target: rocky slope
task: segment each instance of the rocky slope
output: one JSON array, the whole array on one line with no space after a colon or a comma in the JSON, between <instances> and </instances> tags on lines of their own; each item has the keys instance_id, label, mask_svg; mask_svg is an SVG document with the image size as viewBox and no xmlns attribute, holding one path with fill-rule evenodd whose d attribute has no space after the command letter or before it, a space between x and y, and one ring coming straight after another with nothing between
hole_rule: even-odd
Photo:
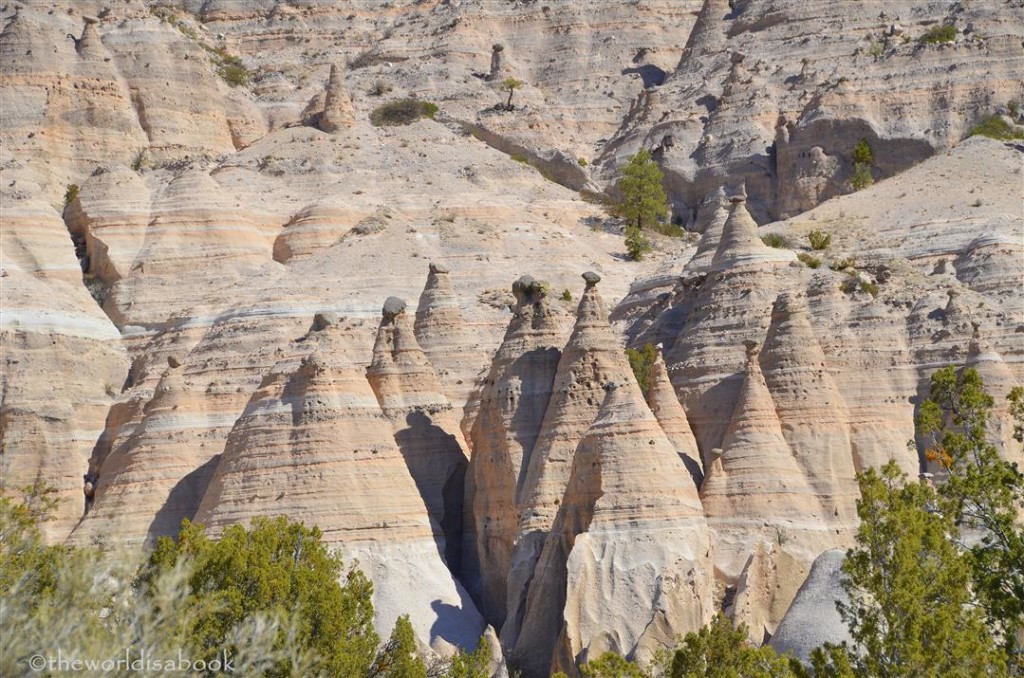
<instances>
[{"instance_id":1,"label":"rocky slope","mask_svg":"<svg viewBox=\"0 0 1024 678\"><path fill-rule=\"evenodd\" d=\"M40 483L56 489L57 515L44 528L52 541L143 545L191 518L218 528L259 515L283 514L317 523L331 545L372 575L381 630L408 611L423 644L441 653L472 645L489 624L512 665L539 676L610 648L642 659L723 608L762 641L776 631L819 553L851 538L856 470L894 458L912 476L923 470L911 420L933 369L948 363L976 366L997 399L994 435L1007 457L1024 463L1024 451L1010 439L1004 395L1024 381L1021 145L963 136L976 121L1024 97L1020 2L876 2L673 0L554 2L251 0L7 2L0 9L0 349L0 475L5 492ZM641 146L655 151L677 220L699 236L656 240L656 254L642 263L625 260L620 226L608 221L593 194L613 193L617 169ZM373 126L373 110L408 96L439 106L435 115L406 126ZM660 343L649 392L641 395L622 350ZM872 185L853 192L853 147L868 141ZM919 43L926 30L946 23L957 28L953 43ZM505 76L524 81L506 111ZM812 230L832 236L825 250L810 248Z\"/></svg>"}]
</instances>

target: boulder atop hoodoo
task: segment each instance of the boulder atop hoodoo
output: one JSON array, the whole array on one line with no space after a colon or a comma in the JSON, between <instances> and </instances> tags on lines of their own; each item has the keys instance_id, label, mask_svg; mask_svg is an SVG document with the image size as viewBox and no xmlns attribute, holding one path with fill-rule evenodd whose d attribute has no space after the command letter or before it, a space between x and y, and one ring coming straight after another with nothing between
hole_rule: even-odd
<instances>
[{"instance_id":1,"label":"boulder atop hoodoo","mask_svg":"<svg viewBox=\"0 0 1024 678\"><path fill-rule=\"evenodd\" d=\"M450 644L472 648L484 627L481 617L438 553L439 530L433 527L415 482L394 439L392 424L384 417L362 370L353 361L340 327L330 327L292 345L293 356L281 360L256 391L233 429L196 518L215 533L229 525L263 515L297 516L321 529L325 543L342 551L347 563L358 562L374 582L375 623L379 631L387 634L400 614L409 613L417 636L437 650L450 650ZM443 638L436 630L445 628Z\"/></svg>"},{"instance_id":2,"label":"boulder atop hoodoo","mask_svg":"<svg viewBox=\"0 0 1024 678\"><path fill-rule=\"evenodd\" d=\"M661 647L704 624L713 612L711 541L697 494L687 471L644 400L635 381L629 376L620 382L604 383L605 394L597 416L579 444L560 506L531 583L521 631L509 662L528 676L545 676L554 669L575 672L575 662L611 651L646 662ZM657 604L636 605L637 596Z\"/></svg>"},{"instance_id":3,"label":"boulder atop hoodoo","mask_svg":"<svg viewBox=\"0 0 1024 678\"><path fill-rule=\"evenodd\" d=\"M504 622L506 606L506 583L517 526L517 494L522 485L549 401L565 335L565 325L546 295L547 286L524 276L512 285L517 301L503 341L496 353L481 392L479 410L472 429L473 450L467 484L463 575L468 587L477 598L488 621L499 629Z\"/></svg>"},{"instance_id":4,"label":"boulder atop hoodoo","mask_svg":"<svg viewBox=\"0 0 1024 678\"><path fill-rule=\"evenodd\" d=\"M458 574L460 569L462 541L462 519L465 473L468 463L458 417L443 392L437 375L416 341L405 302L397 297L389 297L384 303L371 363L367 369L367 378L384 414L393 426L395 439L432 520L443 535L444 543L439 545L451 569Z\"/></svg>"}]
</instances>

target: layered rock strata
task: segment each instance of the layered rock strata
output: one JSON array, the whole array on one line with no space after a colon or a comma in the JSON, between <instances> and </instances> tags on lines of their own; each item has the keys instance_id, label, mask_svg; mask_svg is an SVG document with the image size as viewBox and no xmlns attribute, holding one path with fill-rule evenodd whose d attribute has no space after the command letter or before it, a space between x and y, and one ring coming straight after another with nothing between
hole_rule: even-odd
<instances>
[{"instance_id":1,"label":"layered rock strata","mask_svg":"<svg viewBox=\"0 0 1024 678\"><path fill-rule=\"evenodd\" d=\"M416 340L405 302L391 296L384 304L372 358L366 376L385 416L393 426L395 439L432 521L443 535L444 543L440 545L449 568L456 574L461 571L464 485L467 465L466 446L459 428L459 418L443 393L436 374Z\"/></svg>"},{"instance_id":2,"label":"layered rock strata","mask_svg":"<svg viewBox=\"0 0 1024 678\"><path fill-rule=\"evenodd\" d=\"M473 443L471 433L475 416L479 409L480 382L490 366L487 359L495 346L488 341L486 329L462 313L463 302L454 289L448 267L439 263L431 263L425 285L420 295L415 315L414 331L418 342L438 373L445 393L455 409L464 414L461 426L469 444Z\"/></svg>"},{"instance_id":3,"label":"layered rock strata","mask_svg":"<svg viewBox=\"0 0 1024 678\"><path fill-rule=\"evenodd\" d=\"M831 375L832 371L816 339L805 301L791 294L779 294L772 309L771 323L760 359L768 389L772 393L776 411L786 440L804 474L826 510L828 522L841 532L851 529L856 523L855 502L858 496L849 426L849 413L844 399Z\"/></svg>"},{"instance_id":4,"label":"layered rock strata","mask_svg":"<svg viewBox=\"0 0 1024 678\"><path fill-rule=\"evenodd\" d=\"M743 341L762 342L770 323L770 310L777 294L799 285L799 276L790 265L794 257L793 253L769 248L762 242L741 198L731 204L706 281L690 290L689 312L681 330L666 353L666 361L673 384L685 408L702 456L705 469L711 464L710 452L720 446L737 401L746 359L743 350Z\"/></svg>"},{"instance_id":5,"label":"layered rock strata","mask_svg":"<svg viewBox=\"0 0 1024 678\"><path fill-rule=\"evenodd\" d=\"M524 597L548 532L551 528L568 480L576 447L593 421L604 397L602 386L609 381L621 382L631 377L632 373L622 346L608 324L608 314L597 288L600 276L589 271L584 275L586 286L577 309L576 322L559 360L551 395L519 495L517 536L508 578L508 603L506 624L502 628L502 642L507 648L515 643L522 618Z\"/></svg>"},{"instance_id":6,"label":"layered rock strata","mask_svg":"<svg viewBox=\"0 0 1024 678\"><path fill-rule=\"evenodd\" d=\"M485 627L471 600L452 575L439 552L438 543L443 537L429 519L428 511L395 440L392 425L383 414L361 368L355 365L345 347L348 341L337 326L313 332L266 377L233 428L196 518L213 532L256 515L297 516L321 529L328 544L367 572L374 583L375 626L389 630L399 615L409 613L417 635L436 650L473 646Z\"/></svg>"},{"instance_id":7,"label":"layered rock strata","mask_svg":"<svg viewBox=\"0 0 1024 678\"><path fill-rule=\"evenodd\" d=\"M506 582L517 532L519 504L525 477L552 391L566 330L564 316L558 314L547 294L547 285L525 275L512 286L516 304L503 341L494 358L480 395L480 407L472 429L474 448L467 479L464 555L464 580L477 599L486 618L499 629L504 622L508 592Z\"/></svg>"},{"instance_id":8,"label":"layered rock strata","mask_svg":"<svg viewBox=\"0 0 1024 678\"><path fill-rule=\"evenodd\" d=\"M522 628L508 659L511 666L522 670L526 676L544 676L556 669L578 676L576 664L612 651L645 663L674 638L703 626L713 613L711 540L697 494L685 467L644 401L634 380L617 385L609 382L599 413L581 441L572 462L570 476L553 525L545 543L529 591Z\"/></svg>"},{"instance_id":9,"label":"layered rock strata","mask_svg":"<svg viewBox=\"0 0 1024 678\"><path fill-rule=\"evenodd\" d=\"M651 368L651 382L646 397L646 401L659 424L693 479L698 489L703 482L704 472L698 447L687 419L686 414L674 391L660 350Z\"/></svg>"}]
</instances>

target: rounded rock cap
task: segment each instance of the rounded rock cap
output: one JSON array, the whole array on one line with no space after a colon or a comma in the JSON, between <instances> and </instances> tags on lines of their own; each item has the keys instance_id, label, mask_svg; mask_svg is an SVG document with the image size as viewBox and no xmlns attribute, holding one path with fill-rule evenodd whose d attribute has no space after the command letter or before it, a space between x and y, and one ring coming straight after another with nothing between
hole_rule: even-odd
<instances>
[{"instance_id":1,"label":"rounded rock cap","mask_svg":"<svg viewBox=\"0 0 1024 678\"><path fill-rule=\"evenodd\" d=\"M585 281L588 288L596 285L601 280L601 276L595 272L589 271L582 274L582 276Z\"/></svg>"},{"instance_id":2,"label":"rounded rock cap","mask_svg":"<svg viewBox=\"0 0 1024 678\"><path fill-rule=\"evenodd\" d=\"M429 265L429 270L431 273L446 274L450 272L447 266L443 265L445 264L431 262Z\"/></svg>"},{"instance_id":3,"label":"rounded rock cap","mask_svg":"<svg viewBox=\"0 0 1024 678\"><path fill-rule=\"evenodd\" d=\"M391 321L397 316L405 311L406 307L405 301L397 297L389 296L384 303L382 309L382 313L385 320Z\"/></svg>"},{"instance_id":4,"label":"rounded rock cap","mask_svg":"<svg viewBox=\"0 0 1024 678\"><path fill-rule=\"evenodd\" d=\"M331 312L322 311L315 313L313 321L313 329L316 331L321 331L330 326L338 324L339 319L338 314Z\"/></svg>"}]
</instances>

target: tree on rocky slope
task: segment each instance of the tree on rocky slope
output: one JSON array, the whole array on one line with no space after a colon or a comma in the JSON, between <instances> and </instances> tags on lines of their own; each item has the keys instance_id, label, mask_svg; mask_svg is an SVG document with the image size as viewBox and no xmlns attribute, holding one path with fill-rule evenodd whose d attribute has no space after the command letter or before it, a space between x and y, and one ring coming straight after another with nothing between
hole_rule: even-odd
<instances>
[{"instance_id":1,"label":"tree on rocky slope","mask_svg":"<svg viewBox=\"0 0 1024 678\"><path fill-rule=\"evenodd\" d=\"M517 79L509 76L502 81L502 88L508 92L508 99L505 105L505 110L510 111L514 110L512 103L512 98L515 91L519 89L524 85L523 81Z\"/></svg>"},{"instance_id":2,"label":"tree on rocky slope","mask_svg":"<svg viewBox=\"0 0 1024 678\"><path fill-rule=\"evenodd\" d=\"M628 227L639 229L651 228L666 218L668 213L667 198L662 184L663 174L648 150L642 149L632 156L621 171L622 176L617 185L623 197L612 209L613 215L625 219Z\"/></svg>"},{"instance_id":3,"label":"tree on rocky slope","mask_svg":"<svg viewBox=\"0 0 1024 678\"><path fill-rule=\"evenodd\" d=\"M795 678L794 665L788 656L779 656L770 646L755 647L748 642L748 630L742 623L737 629L723 614L718 614L711 622L698 631L689 633L673 654L669 670L666 675L673 678Z\"/></svg>"},{"instance_id":4,"label":"tree on rocky slope","mask_svg":"<svg viewBox=\"0 0 1024 678\"><path fill-rule=\"evenodd\" d=\"M925 482L908 481L893 461L879 470L872 467L857 476L861 494L858 504L859 525L856 546L848 552L843 568L847 578L843 583L851 602L839 604L840 614L848 626L855 645L843 661L851 667L853 675L878 677L1000 674L1003 668L1002 656L985 626L983 615L972 604L969 561L957 546L957 523L936 491ZM828 663L820 652L814 660L820 675L845 675L841 672L824 669ZM830 648L832 659L845 653L845 649Z\"/></svg>"},{"instance_id":5,"label":"tree on rocky slope","mask_svg":"<svg viewBox=\"0 0 1024 678\"><path fill-rule=\"evenodd\" d=\"M925 454L949 476L938 488L945 509L968 538L960 541L965 553L976 603L983 612L990 635L1000 640L1014 675L1024 675L1024 650L1020 647L1019 634L1024 628L1024 532L1019 517L1024 511L1024 477L1016 466L1003 460L987 436L990 411L994 403L977 371L969 368L959 372L948 366L932 375L929 399L922 404L916 423L918 432L929 443ZM1024 442L1024 390L1017 386L1009 395L1016 439Z\"/></svg>"},{"instance_id":6,"label":"tree on rocky slope","mask_svg":"<svg viewBox=\"0 0 1024 678\"><path fill-rule=\"evenodd\" d=\"M844 566L851 603L839 607L855 641L855 648L829 646L814 653L814 673L825 676L1018 675L1023 671L1018 640L1024 608L1024 537L1018 517L1024 508L1024 484L1016 466L1003 461L988 437L988 418L993 402L976 370L947 367L933 374L929 398L923 402L916 423L918 433L927 443L926 456L943 470L936 489L926 482L908 481L893 462L879 470L869 469L858 476L861 494L857 546L849 552ZM1011 412L1024 418L1024 390L1011 392Z\"/></svg>"},{"instance_id":7,"label":"tree on rocky slope","mask_svg":"<svg viewBox=\"0 0 1024 678\"><path fill-rule=\"evenodd\" d=\"M139 578L144 596L149 583L184 560L192 562L186 619L192 640L201 650L204 659L231 645L229 634L241 621L259 612L291 614L296 624L278 636L271 650L302 649L317 657L318 673L355 676L367 674L375 659L379 638L373 628L372 584L360 571L352 569L345 576L345 585L338 584L343 570L340 558L328 552L318 529L281 519L258 518L248 530L240 524L229 527L217 541L209 538L200 525L184 522L177 539L161 538ZM283 662L274 675L288 675L291 669Z\"/></svg>"}]
</instances>

